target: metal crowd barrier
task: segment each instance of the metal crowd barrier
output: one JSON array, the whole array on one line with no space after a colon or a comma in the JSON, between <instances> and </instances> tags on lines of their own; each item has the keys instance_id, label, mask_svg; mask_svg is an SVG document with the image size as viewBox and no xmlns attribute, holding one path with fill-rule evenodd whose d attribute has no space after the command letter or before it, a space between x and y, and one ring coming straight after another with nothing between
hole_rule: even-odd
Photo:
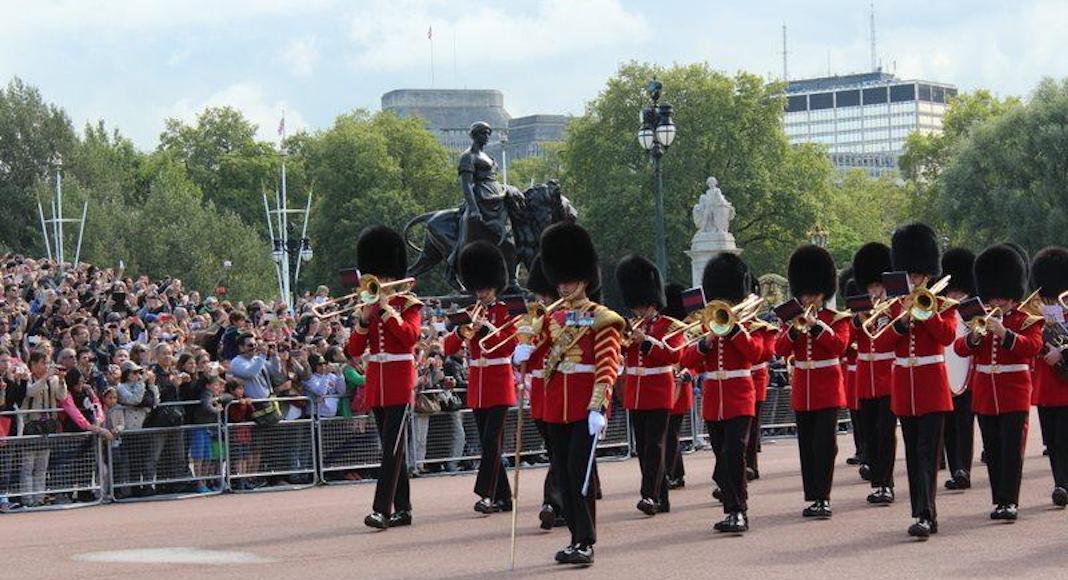
<instances>
[{"instance_id":1,"label":"metal crowd barrier","mask_svg":"<svg viewBox=\"0 0 1068 580\"><path fill-rule=\"evenodd\" d=\"M102 452L99 438L93 432L79 432L26 435L21 431L30 419L46 412L57 418L61 409L3 412L0 416L11 417L18 436L0 436L0 496L6 497L10 505L19 504L26 510L64 509L100 504L104 497Z\"/></svg>"},{"instance_id":2,"label":"metal crowd barrier","mask_svg":"<svg viewBox=\"0 0 1068 580\"><path fill-rule=\"evenodd\" d=\"M317 417L317 426L316 448L318 459L318 478L325 483L350 482L364 480L371 470L379 469L382 454L376 422L373 416L364 414L352 416L339 415L331 417ZM339 399L339 403L348 402L348 398L334 397Z\"/></svg>"},{"instance_id":3,"label":"metal crowd barrier","mask_svg":"<svg viewBox=\"0 0 1068 580\"><path fill-rule=\"evenodd\" d=\"M269 399L252 399L251 404L272 402L279 406L283 419L274 425L266 426L258 425L253 421L225 424L224 437L227 461L225 477L228 488L234 492L307 488L316 485L318 470L316 463L316 432L311 399L307 397L278 397ZM290 407L300 408L299 418L285 419ZM241 401L233 401L226 406L225 413L228 418L232 406L245 404ZM285 480L286 485L260 486L263 482L278 483Z\"/></svg>"},{"instance_id":4,"label":"metal crowd barrier","mask_svg":"<svg viewBox=\"0 0 1068 580\"><path fill-rule=\"evenodd\" d=\"M161 403L150 411L143 428L126 430L106 445L111 487L111 498L117 502L180 497L188 494L207 495L218 494L224 491L224 467L226 458L223 447L222 420L225 416L223 412L215 422L200 424L192 423L194 410L201 404L197 401ZM179 425L169 426L158 425L180 420Z\"/></svg>"}]
</instances>

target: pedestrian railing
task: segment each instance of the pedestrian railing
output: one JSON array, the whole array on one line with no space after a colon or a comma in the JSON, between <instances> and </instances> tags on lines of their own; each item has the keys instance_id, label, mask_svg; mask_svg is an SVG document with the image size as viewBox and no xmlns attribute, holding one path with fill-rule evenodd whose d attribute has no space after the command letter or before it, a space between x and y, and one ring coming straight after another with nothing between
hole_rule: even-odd
<instances>
[{"instance_id":1,"label":"pedestrian railing","mask_svg":"<svg viewBox=\"0 0 1068 580\"><path fill-rule=\"evenodd\" d=\"M317 433L312 401L307 397L280 397L276 398L229 402L226 408L226 416L230 417L230 407L250 403L255 407L264 404L275 404L283 419L272 424L262 424L254 421L234 423L227 422L224 429L227 459L226 476L227 487L234 492L254 491L264 489L294 489L313 486L317 482L316 451L317 447L316 440Z\"/></svg>"}]
</instances>

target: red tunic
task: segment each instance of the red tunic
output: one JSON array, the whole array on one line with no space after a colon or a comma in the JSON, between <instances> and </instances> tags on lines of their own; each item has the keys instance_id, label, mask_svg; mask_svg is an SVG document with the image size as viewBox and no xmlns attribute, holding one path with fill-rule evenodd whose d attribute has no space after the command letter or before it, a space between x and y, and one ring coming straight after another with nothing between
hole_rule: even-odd
<instances>
[{"instance_id":1,"label":"red tunic","mask_svg":"<svg viewBox=\"0 0 1068 580\"><path fill-rule=\"evenodd\" d=\"M702 398L702 416L707 421L720 421L741 416L754 416L756 399L751 367L761 357L763 350L761 340L750 335L744 328L740 328L731 336L712 336L712 344L706 349L704 339L684 350L680 364L685 367L692 367L701 372Z\"/></svg>"},{"instance_id":2,"label":"red tunic","mask_svg":"<svg viewBox=\"0 0 1068 580\"><path fill-rule=\"evenodd\" d=\"M685 339L682 333L672 337L665 344L662 338L677 324L671 317L657 316L645 322L642 329L648 338L643 344L632 344L625 350L625 379L624 402L625 408L629 410L651 410L672 409L675 396L675 366L679 361Z\"/></svg>"},{"instance_id":3,"label":"red tunic","mask_svg":"<svg viewBox=\"0 0 1068 580\"><path fill-rule=\"evenodd\" d=\"M944 299L939 298L939 304L943 309L925 321L912 320L909 324L899 322L885 332L877 339L875 347L878 351L893 350L895 354L891 396L891 407L896 416L918 416L934 412L952 411L952 399L944 359L945 348L954 342L956 331L956 305L944 307ZM899 303L892 308L891 316L895 317L902 311Z\"/></svg>"},{"instance_id":4,"label":"red tunic","mask_svg":"<svg viewBox=\"0 0 1068 580\"><path fill-rule=\"evenodd\" d=\"M1038 317L1033 317L1014 309L1004 316L1003 323L1007 331L1004 339L999 339L990 332L973 344L967 336L956 339L953 350L962 356L973 356L974 374L972 379L973 401L973 412L983 415L995 415L1011 412L1028 411L1030 407L1032 382L1030 369L1032 361L1043 349L1043 320Z\"/></svg>"},{"instance_id":5,"label":"red tunic","mask_svg":"<svg viewBox=\"0 0 1068 580\"><path fill-rule=\"evenodd\" d=\"M1060 377L1055 369L1045 362L1041 355L1045 354L1049 348L1048 344L1035 362L1035 370L1033 377L1035 394L1033 398L1033 403L1044 407L1053 407L1068 406L1068 381ZM1068 357L1068 351L1062 351L1063 356ZM1056 322L1064 323L1063 314L1061 320Z\"/></svg>"},{"instance_id":6,"label":"red tunic","mask_svg":"<svg viewBox=\"0 0 1068 580\"><path fill-rule=\"evenodd\" d=\"M897 356L891 347L880 350L864 331L861 327L861 320L857 316L853 320L853 336L857 346L856 369L856 386L857 394L860 400L868 400L891 396L894 361ZM883 314L874 329L878 330L890 323L890 317Z\"/></svg>"},{"instance_id":7,"label":"red tunic","mask_svg":"<svg viewBox=\"0 0 1068 580\"><path fill-rule=\"evenodd\" d=\"M846 350L842 359L842 365L844 381L844 389L846 400L846 405L848 409L855 411L859 410L859 404L860 400L858 394L856 373L857 369L857 359L858 353L855 340L855 336L858 332L851 324L849 327L849 341Z\"/></svg>"},{"instance_id":8,"label":"red tunic","mask_svg":"<svg viewBox=\"0 0 1068 580\"><path fill-rule=\"evenodd\" d=\"M409 295L394 295L387 300L394 311L383 316L381 312L373 312L366 329L357 324L349 339L346 349L347 354L354 358L363 356L366 350L366 377L364 406L369 408L409 404L413 402L416 373L414 362L414 350L421 333L421 303Z\"/></svg>"},{"instance_id":9,"label":"red tunic","mask_svg":"<svg viewBox=\"0 0 1068 580\"><path fill-rule=\"evenodd\" d=\"M760 338L761 354L751 370L756 394L756 401L763 402L767 400L767 392L770 381L770 361L775 357L775 345L779 330L774 326L766 323L750 324L750 334L755 338Z\"/></svg>"},{"instance_id":10,"label":"red tunic","mask_svg":"<svg viewBox=\"0 0 1068 580\"><path fill-rule=\"evenodd\" d=\"M511 361L511 356L517 343L514 332L506 330L489 338L485 352L479 344L485 334L477 332L467 342L468 379L467 404L469 408L480 409L498 406L515 406L516 396ZM505 324L510 318L507 306L504 302L498 301L486 308L486 320L495 327ZM457 328L444 339L444 352L446 356L452 356L460 351L465 342Z\"/></svg>"},{"instance_id":11,"label":"red tunic","mask_svg":"<svg viewBox=\"0 0 1068 580\"><path fill-rule=\"evenodd\" d=\"M795 359L791 383L791 402L794 411L812 411L845 407L844 383L840 359L844 353L849 339L848 329L850 324L848 316L825 308L820 310L817 316L821 324L814 327L809 333L799 334L787 325L780 333L776 345L776 354L785 357L792 355Z\"/></svg>"}]
</instances>

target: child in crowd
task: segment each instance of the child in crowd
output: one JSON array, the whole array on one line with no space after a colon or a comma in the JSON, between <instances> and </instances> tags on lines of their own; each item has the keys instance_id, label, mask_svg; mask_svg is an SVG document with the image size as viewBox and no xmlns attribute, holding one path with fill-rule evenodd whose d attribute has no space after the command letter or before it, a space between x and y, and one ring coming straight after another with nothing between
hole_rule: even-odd
<instances>
[{"instance_id":1,"label":"child in crowd","mask_svg":"<svg viewBox=\"0 0 1068 580\"><path fill-rule=\"evenodd\" d=\"M252 426L244 424L252 421L253 406L250 400L245 395L245 385L238 380L230 380L225 382L225 391L235 403L226 408L227 422L236 425L231 427L229 442L229 457L233 461L232 474L236 480L231 487L236 490L246 490L251 489L250 481L242 475L250 472L252 468Z\"/></svg>"}]
</instances>

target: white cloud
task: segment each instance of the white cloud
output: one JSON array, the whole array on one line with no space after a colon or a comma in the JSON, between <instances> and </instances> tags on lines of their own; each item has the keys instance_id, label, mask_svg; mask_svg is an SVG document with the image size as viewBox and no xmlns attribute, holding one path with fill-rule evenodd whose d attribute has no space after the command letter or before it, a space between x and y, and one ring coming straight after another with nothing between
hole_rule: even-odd
<instances>
[{"instance_id":1,"label":"white cloud","mask_svg":"<svg viewBox=\"0 0 1068 580\"><path fill-rule=\"evenodd\" d=\"M280 60L287 65L293 75L301 77L308 77L312 75L319 58L318 39L314 36L291 40L279 53Z\"/></svg>"},{"instance_id":2,"label":"white cloud","mask_svg":"<svg viewBox=\"0 0 1068 580\"><path fill-rule=\"evenodd\" d=\"M429 60L428 28L432 27L439 59L451 52L454 37L461 53L476 52L481 63L507 63L575 54L588 49L641 43L650 37L650 27L642 15L625 9L618 0L538 0L532 12L523 11L519 4L509 3L500 8L477 4L467 4L457 17L454 3L407 0L378 0L351 18L350 39L357 49L352 64L358 69L393 71L421 65ZM451 15L446 17L435 15L446 11Z\"/></svg>"},{"instance_id":3,"label":"white cloud","mask_svg":"<svg viewBox=\"0 0 1068 580\"><path fill-rule=\"evenodd\" d=\"M285 122L287 134L293 134L309 126L303 115L298 111L288 106L285 100L271 100L259 84L251 82L239 82L231 85L201 100L182 99L174 103L166 110L162 112L161 125L164 118L176 118L192 124L200 112L209 107L231 106L240 111L245 118L258 126L257 139L276 142L280 139L277 130L282 113L285 109Z\"/></svg>"}]
</instances>

